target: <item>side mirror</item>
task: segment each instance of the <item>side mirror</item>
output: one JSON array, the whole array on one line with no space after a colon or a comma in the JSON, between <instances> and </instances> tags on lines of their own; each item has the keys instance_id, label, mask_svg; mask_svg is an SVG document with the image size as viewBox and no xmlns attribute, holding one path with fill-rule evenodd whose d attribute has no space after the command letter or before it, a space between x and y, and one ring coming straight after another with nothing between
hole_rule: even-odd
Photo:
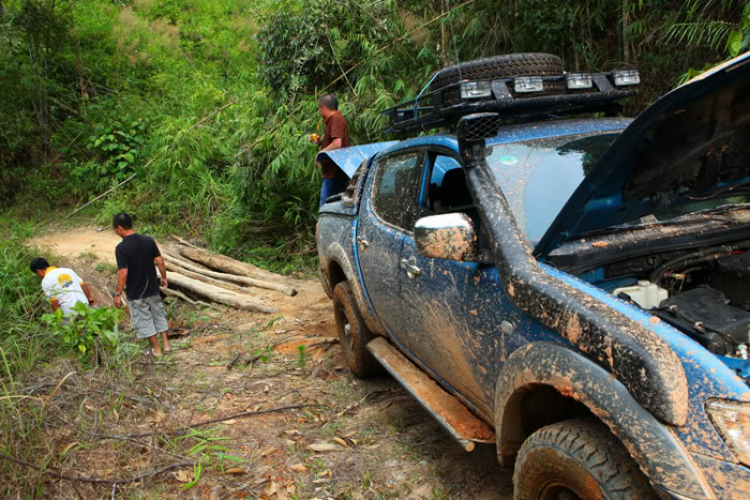
<instances>
[{"instance_id":1,"label":"side mirror","mask_svg":"<svg viewBox=\"0 0 750 500\"><path fill-rule=\"evenodd\" d=\"M470 218L462 213L451 213L425 217L418 220L414 227L415 242L418 252L424 257L462 261L476 261L478 257L478 241L474 225Z\"/></svg>"}]
</instances>

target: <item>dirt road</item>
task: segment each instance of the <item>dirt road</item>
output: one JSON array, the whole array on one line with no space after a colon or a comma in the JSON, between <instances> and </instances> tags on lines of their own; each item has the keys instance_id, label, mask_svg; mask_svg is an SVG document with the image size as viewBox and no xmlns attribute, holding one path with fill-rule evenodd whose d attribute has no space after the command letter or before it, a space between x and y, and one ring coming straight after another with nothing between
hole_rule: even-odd
<instances>
[{"instance_id":1,"label":"dirt road","mask_svg":"<svg viewBox=\"0 0 750 500\"><path fill-rule=\"evenodd\" d=\"M168 307L176 351L157 363L144 357L135 363L130 381L107 381L106 387L96 387L96 374L84 375L73 398L90 391L81 406L79 420L96 421L96 440L77 426L50 435L59 449L74 441L78 445L65 451L68 469L92 476L110 478L131 477L188 460L200 464L169 471L145 481L115 487L115 494L133 493L136 498L320 498L512 498L511 472L498 467L493 446L480 447L466 454L388 375L365 381L354 379L345 367L337 342L329 301L316 280L294 280L300 294L292 298L270 290L257 293L280 310L277 315L253 314L226 308L202 309L173 301ZM95 287L102 302L114 286L114 246L120 241L111 231L83 228L37 238L33 243L53 249ZM97 485L77 485L84 497L98 498L110 492ZM48 491L74 497L70 483L51 484ZM52 366L41 376L54 380L62 369Z\"/></svg>"}]
</instances>

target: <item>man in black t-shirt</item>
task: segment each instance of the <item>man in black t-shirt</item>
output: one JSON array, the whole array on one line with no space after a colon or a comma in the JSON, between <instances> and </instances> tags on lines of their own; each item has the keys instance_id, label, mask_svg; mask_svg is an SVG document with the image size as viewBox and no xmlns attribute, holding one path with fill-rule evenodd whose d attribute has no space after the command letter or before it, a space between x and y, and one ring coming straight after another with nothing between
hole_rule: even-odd
<instances>
[{"instance_id":1,"label":"man in black t-shirt","mask_svg":"<svg viewBox=\"0 0 750 500\"><path fill-rule=\"evenodd\" d=\"M118 244L115 251L118 268L117 290L114 299L114 307L121 307L121 297L124 288L128 300L132 323L138 339L147 338L151 345L149 352L155 357L161 356L162 352L160 348L157 334L161 334L164 353L171 351L167 334L168 325L159 290L159 284L154 265L158 266L161 276L161 286L168 287L165 263L154 240L148 236L137 234L133 227L132 218L125 212L114 215L113 224L114 231L122 238L122 242Z\"/></svg>"}]
</instances>

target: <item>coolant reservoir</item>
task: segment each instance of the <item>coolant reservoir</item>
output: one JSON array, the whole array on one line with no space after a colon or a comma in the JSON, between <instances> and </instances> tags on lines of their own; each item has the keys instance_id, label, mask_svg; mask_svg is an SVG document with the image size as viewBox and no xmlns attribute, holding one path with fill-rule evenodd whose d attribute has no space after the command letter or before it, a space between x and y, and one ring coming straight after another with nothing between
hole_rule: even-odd
<instances>
[{"instance_id":1,"label":"coolant reservoir","mask_svg":"<svg viewBox=\"0 0 750 500\"><path fill-rule=\"evenodd\" d=\"M639 280L636 285L619 288L613 292L616 297L621 293L625 293L637 304L644 309L651 309L659 306L662 301L668 299L668 291L647 280Z\"/></svg>"}]
</instances>

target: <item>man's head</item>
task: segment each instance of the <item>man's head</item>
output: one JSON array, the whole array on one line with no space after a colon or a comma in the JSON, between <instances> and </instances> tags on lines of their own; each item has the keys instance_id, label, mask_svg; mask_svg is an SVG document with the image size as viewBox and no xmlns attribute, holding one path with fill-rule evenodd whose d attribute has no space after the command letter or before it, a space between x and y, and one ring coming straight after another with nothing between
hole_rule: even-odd
<instances>
[{"instance_id":1,"label":"man's head","mask_svg":"<svg viewBox=\"0 0 750 500\"><path fill-rule=\"evenodd\" d=\"M329 118L327 117L338 110L338 100L334 94L325 94L319 98L317 105L320 116L324 119Z\"/></svg>"},{"instance_id":2,"label":"man's head","mask_svg":"<svg viewBox=\"0 0 750 500\"><path fill-rule=\"evenodd\" d=\"M122 212L117 214L113 218L113 228L115 232L118 236L123 237L127 236L133 232L133 222L131 217L128 213Z\"/></svg>"},{"instance_id":3,"label":"man's head","mask_svg":"<svg viewBox=\"0 0 750 500\"><path fill-rule=\"evenodd\" d=\"M31 271L35 273L40 279L43 279L46 271L50 266L50 265L46 259L41 257L37 257L31 261L30 266Z\"/></svg>"}]
</instances>

